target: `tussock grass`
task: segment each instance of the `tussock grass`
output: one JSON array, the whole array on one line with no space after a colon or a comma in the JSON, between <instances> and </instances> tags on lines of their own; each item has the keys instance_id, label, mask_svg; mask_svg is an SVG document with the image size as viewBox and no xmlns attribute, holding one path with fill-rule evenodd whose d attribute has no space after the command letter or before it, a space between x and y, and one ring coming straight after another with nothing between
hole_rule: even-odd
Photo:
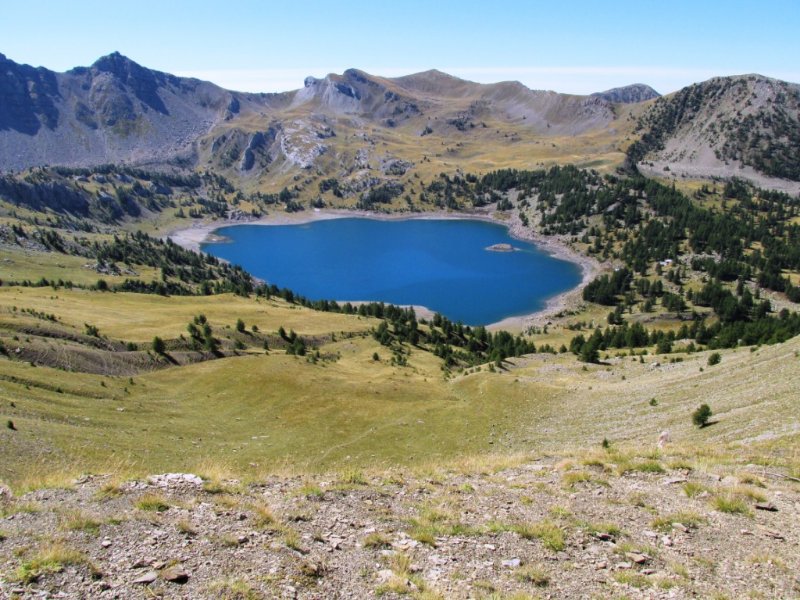
<instances>
[{"instance_id":1,"label":"tussock grass","mask_svg":"<svg viewBox=\"0 0 800 600\"><path fill-rule=\"evenodd\" d=\"M705 492L709 492L710 491L708 487L698 483L689 481L682 485L682 489L684 493L687 497L692 498L696 497Z\"/></svg>"},{"instance_id":2,"label":"tussock grass","mask_svg":"<svg viewBox=\"0 0 800 600\"><path fill-rule=\"evenodd\" d=\"M535 523L524 523L518 524L513 527L513 531L519 535L524 539L535 539L540 541L544 547L552 551L557 552L562 551L566 546L564 534L561 528L550 520L545 520Z\"/></svg>"},{"instance_id":3,"label":"tussock grass","mask_svg":"<svg viewBox=\"0 0 800 600\"><path fill-rule=\"evenodd\" d=\"M731 493L740 497L749 499L755 502L767 502L767 497L763 492L756 488L745 485L738 485L733 487Z\"/></svg>"},{"instance_id":4,"label":"tussock grass","mask_svg":"<svg viewBox=\"0 0 800 600\"><path fill-rule=\"evenodd\" d=\"M515 574L516 578L521 582L533 585L537 587L547 587L550 582L550 577L548 573L543 567L532 565L519 569Z\"/></svg>"},{"instance_id":5,"label":"tussock grass","mask_svg":"<svg viewBox=\"0 0 800 600\"><path fill-rule=\"evenodd\" d=\"M238 509L246 500L243 496L235 494L221 493L214 496L214 503L219 506L226 509Z\"/></svg>"},{"instance_id":6,"label":"tussock grass","mask_svg":"<svg viewBox=\"0 0 800 600\"><path fill-rule=\"evenodd\" d=\"M752 564L758 564L772 566L784 572L789 572L789 568L784 560L780 557L771 553L760 553L749 556L747 560Z\"/></svg>"},{"instance_id":7,"label":"tussock grass","mask_svg":"<svg viewBox=\"0 0 800 600\"><path fill-rule=\"evenodd\" d=\"M212 582L208 587L208 591L212 593L214 597L220 600L261 600L264 596L259 592L246 580L240 577L231 577Z\"/></svg>"},{"instance_id":8,"label":"tussock grass","mask_svg":"<svg viewBox=\"0 0 800 600\"><path fill-rule=\"evenodd\" d=\"M378 532L369 533L363 540L361 545L365 548L380 549L389 548L391 544L390 538L385 534Z\"/></svg>"},{"instance_id":9,"label":"tussock grass","mask_svg":"<svg viewBox=\"0 0 800 600\"><path fill-rule=\"evenodd\" d=\"M627 553L631 552L643 554L652 558L658 556L658 549L652 546L635 544L628 541L618 541L613 549L615 554L624 555Z\"/></svg>"},{"instance_id":10,"label":"tussock grass","mask_svg":"<svg viewBox=\"0 0 800 600\"><path fill-rule=\"evenodd\" d=\"M381 596L389 594L406 595L412 594L414 598L437 598L441 597L434 590L430 590L423 579L412 572L412 562L411 557L402 552L398 552L388 558L388 565L393 574L388 581L380 585L376 590L376 595Z\"/></svg>"},{"instance_id":11,"label":"tussock grass","mask_svg":"<svg viewBox=\"0 0 800 600\"><path fill-rule=\"evenodd\" d=\"M188 519L180 519L175 526L178 532L189 537L193 537L197 535L197 531L192 524Z\"/></svg>"},{"instance_id":12,"label":"tussock grass","mask_svg":"<svg viewBox=\"0 0 800 600\"><path fill-rule=\"evenodd\" d=\"M454 471L463 475L489 475L519 466L535 458L530 452L517 452L498 454L472 454L449 461L448 467ZM437 469L441 469L442 465L441 461L428 466Z\"/></svg>"},{"instance_id":13,"label":"tussock grass","mask_svg":"<svg viewBox=\"0 0 800 600\"><path fill-rule=\"evenodd\" d=\"M61 572L67 565L88 565L93 574L97 571L85 554L58 541L54 541L46 544L39 549L35 555L24 561L15 574L14 579L25 584L36 582L44 575Z\"/></svg>"},{"instance_id":14,"label":"tussock grass","mask_svg":"<svg viewBox=\"0 0 800 600\"><path fill-rule=\"evenodd\" d=\"M740 483L757 487L762 488L766 487L762 479L751 473L745 473L740 473L737 477Z\"/></svg>"},{"instance_id":15,"label":"tussock grass","mask_svg":"<svg viewBox=\"0 0 800 600\"><path fill-rule=\"evenodd\" d=\"M570 510L562 506L555 505L548 508L548 514L552 517L556 519L563 520L568 520L572 518L573 514Z\"/></svg>"},{"instance_id":16,"label":"tussock grass","mask_svg":"<svg viewBox=\"0 0 800 600\"><path fill-rule=\"evenodd\" d=\"M32 501L17 501L5 506L0 505L0 517L4 518L15 514L26 513L39 513L42 509L41 505Z\"/></svg>"},{"instance_id":17,"label":"tussock grass","mask_svg":"<svg viewBox=\"0 0 800 600\"><path fill-rule=\"evenodd\" d=\"M320 486L310 482L306 482L297 490L297 494L304 497L308 499L319 500L324 497L324 490Z\"/></svg>"},{"instance_id":18,"label":"tussock grass","mask_svg":"<svg viewBox=\"0 0 800 600\"><path fill-rule=\"evenodd\" d=\"M633 463L629 470L632 471L637 471L645 473L664 473L665 469L661 463L655 460L646 460Z\"/></svg>"},{"instance_id":19,"label":"tussock grass","mask_svg":"<svg viewBox=\"0 0 800 600\"><path fill-rule=\"evenodd\" d=\"M711 503L713 508L720 512L730 514L740 514L751 517L752 513L747 503L742 497L728 492L715 496Z\"/></svg>"},{"instance_id":20,"label":"tussock grass","mask_svg":"<svg viewBox=\"0 0 800 600\"><path fill-rule=\"evenodd\" d=\"M283 542L286 547L302 554L307 554L309 551L302 546L301 539L297 531L285 525L282 529L282 536Z\"/></svg>"},{"instance_id":21,"label":"tussock grass","mask_svg":"<svg viewBox=\"0 0 800 600\"><path fill-rule=\"evenodd\" d=\"M78 509L65 510L60 516L59 523L60 528L67 531L82 531L96 535L99 533L101 522L90 515Z\"/></svg>"},{"instance_id":22,"label":"tussock grass","mask_svg":"<svg viewBox=\"0 0 800 600\"><path fill-rule=\"evenodd\" d=\"M278 520L270 506L264 501L260 500L250 504L249 509L254 513L254 526L264 529L273 528L278 525Z\"/></svg>"},{"instance_id":23,"label":"tussock grass","mask_svg":"<svg viewBox=\"0 0 800 600\"><path fill-rule=\"evenodd\" d=\"M581 526L586 529L587 532L593 535L600 534L606 534L616 538L621 536L623 532L619 526L613 523L607 522L588 522L579 524Z\"/></svg>"},{"instance_id":24,"label":"tussock grass","mask_svg":"<svg viewBox=\"0 0 800 600\"><path fill-rule=\"evenodd\" d=\"M436 538L442 536L469 535L475 535L479 533L480 529L460 523L457 511L441 506L435 506L425 505L419 511L419 516L410 520L409 536L419 542L432 546L436 546Z\"/></svg>"},{"instance_id":25,"label":"tussock grass","mask_svg":"<svg viewBox=\"0 0 800 600\"><path fill-rule=\"evenodd\" d=\"M115 478L103 484L94 494L95 499L100 501L118 497L123 494L123 487L119 480Z\"/></svg>"},{"instance_id":26,"label":"tussock grass","mask_svg":"<svg viewBox=\"0 0 800 600\"><path fill-rule=\"evenodd\" d=\"M608 452L602 452L594 450L588 452L582 457L580 461L583 466L592 467L596 467L609 472L612 470L612 465L611 461L612 455Z\"/></svg>"},{"instance_id":27,"label":"tussock grass","mask_svg":"<svg viewBox=\"0 0 800 600\"><path fill-rule=\"evenodd\" d=\"M686 566L680 563L676 562L670 562L669 566L673 573L685 580L690 580L691 578L690 572Z\"/></svg>"},{"instance_id":28,"label":"tussock grass","mask_svg":"<svg viewBox=\"0 0 800 600\"><path fill-rule=\"evenodd\" d=\"M172 506L163 495L156 493L146 493L137 500L134 505L139 510L151 512L165 512Z\"/></svg>"},{"instance_id":29,"label":"tussock grass","mask_svg":"<svg viewBox=\"0 0 800 600\"><path fill-rule=\"evenodd\" d=\"M338 483L345 486L364 486L368 484L368 481L363 472L358 469L346 469L339 474Z\"/></svg>"},{"instance_id":30,"label":"tussock grass","mask_svg":"<svg viewBox=\"0 0 800 600\"><path fill-rule=\"evenodd\" d=\"M234 548L239 546L240 542L238 536L234 534L228 533L213 538L216 543L224 547L229 548Z\"/></svg>"},{"instance_id":31,"label":"tussock grass","mask_svg":"<svg viewBox=\"0 0 800 600\"><path fill-rule=\"evenodd\" d=\"M624 571L617 571L614 575L614 580L619 583L633 587L638 589L642 589L651 586L652 582L648 577L635 571Z\"/></svg>"},{"instance_id":32,"label":"tussock grass","mask_svg":"<svg viewBox=\"0 0 800 600\"><path fill-rule=\"evenodd\" d=\"M562 485L567 488L574 488L578 484L592 481L592 477L591 474L585 471L568 471L562 475Z\"/></svg>"},{"instance_id":33,"label":"tussock grass","mask_svg":"<svg viewBox=\"0 0 800 600\"><path fill-rule=\"evenodd\" d=\"M204 482L202 487L206 493L215 494L225 494L229 495L240 494L244 492L244 487L240 484L233 484L221 481L222 480L210 480Z\"/></svg>"},{"instance_id":34,"label":"tussock grass","mask_svg":"<svg viewBox=\"0 0 800 600\"><path fill-rule=\"evenodd\" d=\"M702 524L706 523L707 519L698 513L689 511L680 511L682 512L672 513L664 516L658 517L652 521L651 526L657 530L666 533L673 529L673 523L680 523L688 528L697 528Z\"/></svg>"}]
</instances>

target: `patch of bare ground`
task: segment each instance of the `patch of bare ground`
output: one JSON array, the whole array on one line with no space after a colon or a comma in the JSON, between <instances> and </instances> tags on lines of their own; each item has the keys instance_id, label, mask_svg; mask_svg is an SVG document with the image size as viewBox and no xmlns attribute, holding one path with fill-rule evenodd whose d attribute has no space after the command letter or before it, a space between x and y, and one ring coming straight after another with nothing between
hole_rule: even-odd
<instances>
[{"instance_id":1,"label":"patch of bare ground","mask_svg":"<svg viewBox=\"0 0 800 600\"><path fill-rule=\"evenodd\" d=\"M377 598L588 598L793 597L800 593L800 485L781 466L757 467L747 449L675 448L645 452L611 446L558 457L496 457L425 469L365 473L354 471L313 478L278 476L246 484L233 480L176 475L131 482L105 476L83 477L65 489L40 489L17 497L4 495L0 523L0 596L10 598Z\"/></svg>"}]
</instances>

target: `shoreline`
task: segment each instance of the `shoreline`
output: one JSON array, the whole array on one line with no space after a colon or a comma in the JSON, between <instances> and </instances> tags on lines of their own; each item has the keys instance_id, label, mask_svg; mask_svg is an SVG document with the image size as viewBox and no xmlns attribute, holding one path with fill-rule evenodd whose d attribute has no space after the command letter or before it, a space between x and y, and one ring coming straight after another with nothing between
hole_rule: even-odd
<instances>
[{"instance_id":1,"label":"shoreline","mask_svg":"<svg viewBox=\"0 0 800 600\"><path fill-rule=\"evenodd\" d=\"M171 231L165 237L186 249L201 252L201 247L218 229L236 225L274 226L279 225L299 225L324 220L343 218L362 218L385 221L408 220L478 220L506 227L511 238L532 243L551 256L577 265L581 272L581 281L576 287L547 299L544 308L524 315L512 316L485 326L491 330L505 329L524 330L532 326L542 326L550 322L560 312L576 309L582 302L582 289L605 269L598 261L575 250L564 240L557 236L546 236L524 227L516 214L512 213L510 220L501 220L491 210L469 213L438 212L384 214L361 210L335 209L316 209L298 213L282 213L272 214L253 220L221 220L208 223L195 223L190 227ZM426 318L434 313L426 306L413 306L419 317Z\"/></svg>"}]
</instances>

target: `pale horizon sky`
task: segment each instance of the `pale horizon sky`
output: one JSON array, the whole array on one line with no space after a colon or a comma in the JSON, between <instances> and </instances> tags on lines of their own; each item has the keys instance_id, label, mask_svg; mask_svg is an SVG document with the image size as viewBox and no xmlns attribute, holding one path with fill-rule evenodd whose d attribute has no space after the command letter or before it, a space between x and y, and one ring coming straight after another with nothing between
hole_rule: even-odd
<instances>
[{"instance_id":1,"label":"pale horizon sky","mask_svg":"<svg viewBox=\"0 0 800 600\"><path fill-rule=\"evenodd\" d=\"M117 51L148 68L209 80L230 90L272 92L301 88L306 75L320 77L354 67L379 76L393 77L435 68L461 78L486 83L516 79L531 88L585 94L634 83L647 83L663 94L714 76L755 73L795 82L800 82L800 4L795 0L705 2L678 0L669 3L623 0L600 2L573 0L557 4L517 0L497 0L490 6L484 2L407 0L403 3L296 0L291 3L249 0L234 3L142 0L134 3L110 3L98 0L3 2L0 30L0 51L13 61L60 71L93 63L98 57Z\"/></svg>"}]
</instances>

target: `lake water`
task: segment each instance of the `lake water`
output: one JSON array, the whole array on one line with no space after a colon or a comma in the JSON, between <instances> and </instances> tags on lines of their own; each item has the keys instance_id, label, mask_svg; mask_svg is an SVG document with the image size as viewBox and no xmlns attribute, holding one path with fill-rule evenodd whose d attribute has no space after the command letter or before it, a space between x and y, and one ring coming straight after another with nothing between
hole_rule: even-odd
<instances>
[{"instance_id":1,"label":"lake water","mask_svg":"<svg viewBox=\"0 0 800 600\"><path fill-rule=\"evenodd\" d=\"M578 265L548 255L533 244L512 238L504 226L475 220L425 220L417 219L385 221L361 218L343 218L317 221L300 225L240 225L225 227L217 231L227 241L202 244L203 251L243 267L255 276L310 298L343 301L379 301L400 305L423 305L454 320L473 325L490 324L511 316L528 314L544 308L548 298L573 288L580 283L581 273ZM496 244L509 244L519 250L511 252L490 251L485 248Z\"/></svg>"}]
</instances>

